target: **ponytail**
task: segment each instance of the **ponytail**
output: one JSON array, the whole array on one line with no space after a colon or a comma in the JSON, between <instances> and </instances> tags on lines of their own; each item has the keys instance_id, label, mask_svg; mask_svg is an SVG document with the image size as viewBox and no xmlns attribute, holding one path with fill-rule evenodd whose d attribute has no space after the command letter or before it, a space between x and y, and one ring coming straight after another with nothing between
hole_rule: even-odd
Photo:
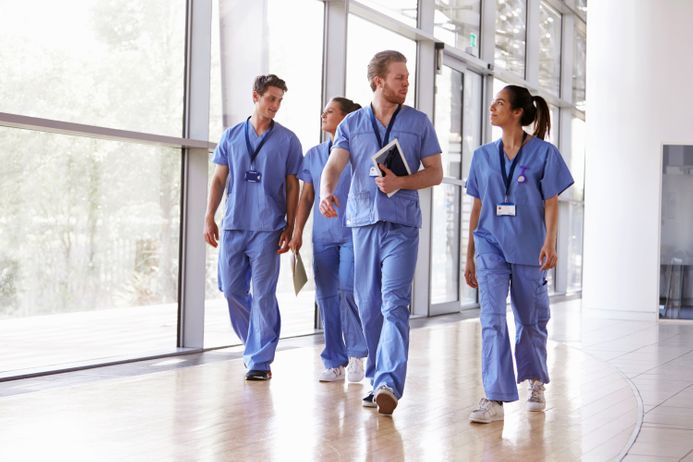
<instances>
[{"instance_id":1,"label":"ponytail","mask_svg":"<svg viewBox=\"0 0 693 462\"><path fill-rule=\"evenodd\" d=\"M551 126L550 119L550 112L545 99L540 96L532 96L526 88L514 85L507 85L504 89L509 95L509 101L512 109L523 109L522 116L520 122L523 127L535 123L535 129L533 135L543 140L550 131Z\"/></svg>"},{"instance_id":2,"label":"ponytail","mask_svg":"<svg viewBox=\"0 0 693 462\"><path fill-rule=\"evenodd\" d=\"M532 100L536 106L535 129L533 135L543 140L550 132L551 126L549 108L544 98L540 96L532 96Z\"/></svg>"}]
</instances>

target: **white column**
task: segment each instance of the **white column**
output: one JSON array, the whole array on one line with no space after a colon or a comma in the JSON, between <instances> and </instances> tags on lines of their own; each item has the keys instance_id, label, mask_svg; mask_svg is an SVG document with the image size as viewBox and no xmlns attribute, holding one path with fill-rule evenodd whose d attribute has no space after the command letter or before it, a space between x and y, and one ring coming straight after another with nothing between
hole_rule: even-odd
<instances>
[{"instance_id":1,"label":"white column","mask_svg":"<svg viewBox=\"0 0 693 462\"><path fill-rule=\"evenodd\" d=\"M624 2L617 0L599 0L589 4L587 44L587 135L585 203L583 305L586 315L623 319L656 319L658 304L662 144L693 144L693 129L691 78L693 70L690 48L693 38L690 20L693 15L693 2L685 0Z\"/></svg>"}]
</instances>

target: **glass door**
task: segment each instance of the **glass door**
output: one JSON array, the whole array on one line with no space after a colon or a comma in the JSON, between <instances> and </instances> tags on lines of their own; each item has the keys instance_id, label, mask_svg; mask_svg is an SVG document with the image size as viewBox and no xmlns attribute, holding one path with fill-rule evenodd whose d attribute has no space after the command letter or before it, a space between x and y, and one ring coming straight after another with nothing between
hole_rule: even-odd
<instances>
[{"instance_id":1,"label":"glass door","mask_svg":"<svg viewBox=\"0 0 693 462\"><path fill-rule=\"evenodd\" d=\"M465 195L464 184L468 173L473 151L481 143L481 123L482 79L480 75L464 69L462 64L446 56L444 64L436 77L434 124L441 145L444 176L442 185L433 189L433 199L431 243L431 315L456 312L463 308L477 306L477 291L466 286L463 277L469 229L469 216L472 201Z\"/></svg>"}]
</instances>

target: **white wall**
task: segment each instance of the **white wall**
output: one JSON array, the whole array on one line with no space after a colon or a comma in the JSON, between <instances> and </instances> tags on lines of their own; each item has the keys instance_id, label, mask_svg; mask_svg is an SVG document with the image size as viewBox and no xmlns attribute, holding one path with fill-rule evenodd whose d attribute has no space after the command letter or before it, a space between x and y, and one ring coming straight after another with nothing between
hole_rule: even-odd
<instances>
[{"instance_id":1,"label":"white wall","mask_svg":"<svg viewBox=\"0 0 693 462\"><path fill-rule=\"evenodd\" d=\"M583 295L583 307L587 315L624 319L656 319L658 303L661 166L663 144L693 144L693 55L689 47L693 40L693 2L686 0L642 0L625 2L621 0L590 1L587 22L587 138Z\"/></svg>"}]
</instances>

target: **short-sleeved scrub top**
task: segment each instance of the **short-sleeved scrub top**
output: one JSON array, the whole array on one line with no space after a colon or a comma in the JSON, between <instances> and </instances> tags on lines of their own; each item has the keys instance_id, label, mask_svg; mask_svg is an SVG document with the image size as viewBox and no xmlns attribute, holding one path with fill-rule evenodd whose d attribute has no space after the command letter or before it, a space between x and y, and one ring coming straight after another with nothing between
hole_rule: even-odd
<instances>
[{"instance_id":1,"label":"short-sleeved scrub top","mask_svg":"<svg viewBox=\"0 0 693 462\"><path fill-rule=\"evenodd\" d=\"M291 175L298 176L303 158L301 144L294 133L274 121L273 128L258 136L250 121L245 121L225 130L213 154L212 161L217 164L229 166L229 173L227 183L226 209L222 224L224 230L271 231L283 230L286 226L286 176ZM246 174L251 168L251 156L246 145L245 128L246 123L252 150L256 148L263 138L269 137L259 152L254 162L253 169L261 174L261 179L258 183L246 181Z\"/></svg>"},{"instance_id":2,"label":"short-sleeved scrub top","mask_svg":"<svg viewBox=\"0 0 693 462\"><path fill-rule=\"evenodd\" d=\"M312 238L313 242L328 243L344 243L351 240L351 231L346 225L346 217L343 211L347 204L348 194L351 182L351 168L348 164L340 177L334 195L338 198L341 209L338 213L337 219L324 217L319 210L319 200L314 200L313 211L313 225ZM302 168L298 176L304 183L312 184L317 198L319 197L321 176L328 159L332 143L328 141L311 148L305 155Z\"/></svg>"},{"instance_id":3,"label":"short-sleeved scrub top","mask_svg":"<svg viewBox=\"0 0 693 462\"><path fill-rule=\"evenodd\" d=\"M350 228L370 225L381 221L421 228L421 215L417 190L401 190L390 197L380 191L370 173L373 165L371 158L381 149L371 121L372 109L368 106L348 114L338 127L332 149L341 148L349 151L352 170L352 178L347 205L346 223ZM426 114L411 107L403 105L397 115L388 140L397 139L412 173L419 171L422 158L442 153L433 125ZM376 124L380 132L380 138L384 140L386 128L376 118Z\"/></svg>"},{"instance_id":4,"label":"short-sleeved scrub top","mask_svg":"<svg viewBox=\"0 0 693 462\"><path fill-rule=\"evenodd\" d=\"M474 232L476 254L495 253L500 249L508 263L528 265L537 265L540 252L546 236L546 229L544 219L544 201L560 194L572 185L574 181L558 149L554 145L533 136L522 148L521 154L510 182L510 188L507 201L516 205L516 216L496 216L496 205L506 201L505 186L500 168L500 140L481 146L474 152L466 185L467 194L480 199L483 203L477 228ZM503 163L506 173L510 171L511 162L503 152Z\"/></svg>"}]
</instances>

